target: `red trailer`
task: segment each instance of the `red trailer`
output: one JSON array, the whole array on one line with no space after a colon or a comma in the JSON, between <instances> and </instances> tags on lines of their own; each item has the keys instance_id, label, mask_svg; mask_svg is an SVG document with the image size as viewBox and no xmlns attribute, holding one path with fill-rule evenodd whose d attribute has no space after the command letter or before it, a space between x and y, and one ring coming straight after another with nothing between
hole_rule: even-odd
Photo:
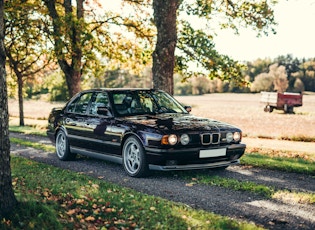
<instances>
[{"instance_id":1,"label":"red trailer","mask_svg":"<svg viewBox=\"0 0 315 230\"><path fill-rule=\"evenodd\" d=\"M303 94L301 93L292 93L286 92L282 93L272 92L261 92L261 102L265 104L264 112L271 112L275 109L279 110L283 110L286 113L293 113L294 106L295 107L303 106L302 105L302 100Z\"/></svg>"}]
</instances>

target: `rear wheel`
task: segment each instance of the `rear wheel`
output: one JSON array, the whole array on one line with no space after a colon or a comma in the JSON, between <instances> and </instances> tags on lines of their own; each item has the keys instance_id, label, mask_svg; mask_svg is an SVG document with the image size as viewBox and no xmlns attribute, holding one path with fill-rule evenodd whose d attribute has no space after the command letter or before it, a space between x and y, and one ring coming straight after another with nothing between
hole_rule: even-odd
<instances>
[{"instance_id":1,"label":"rear wheel","mask_svg":"<svg viewBox=\"0 0 315 230\"><path fill-rule=\"evenodd\" d=\"M70 152L70 149L68 139L64 131L60 130L61 131L58 131L56 138L56 145L55 143L57 157L61 160L65 161L69 160L73 160L74 159L76 155Z\"/></svg>"},{"instance_id":2,"label":"rear wheel","mask_svg":"<svg viewBox=\"0 0 315 230\"><path fill-rule=\"evenodd\" d=\"M273 111L273 107L269 106L271 105L266 105L264 109L265 112L267 112L271 113Z\"/></svg>"},{"instance_id":3,"label":"rear wheel","mask_svg":"<svg viewBox=\"0 0 315 230\"><path fill-rule=\"evenodd\" d=\"M149 172L147 161L146 163L145 153L144 149L141 143L136 137L132 136L125 141L122 152L123 158L123 166L127 174L132 177L143 177L148 175L148 170Z\"/></svg>"}]
</instances>

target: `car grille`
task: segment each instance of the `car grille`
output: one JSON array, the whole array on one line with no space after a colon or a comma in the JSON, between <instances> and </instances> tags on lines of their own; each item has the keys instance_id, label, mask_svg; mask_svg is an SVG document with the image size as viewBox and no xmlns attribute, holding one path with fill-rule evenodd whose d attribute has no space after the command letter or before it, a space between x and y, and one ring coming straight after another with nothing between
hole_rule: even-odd
<instances>
[{"instance_id":1,"label":"car grille","mask_svg":"<svg viewBox=\"0 0 315 230\"><path fill-rule=\"evenodd\" d=\"M200 137L201 137L201 141L202 145L219 144L220 140L220 133L204 133L206 134L201 134Z\"/></svg>"}]
</instances>

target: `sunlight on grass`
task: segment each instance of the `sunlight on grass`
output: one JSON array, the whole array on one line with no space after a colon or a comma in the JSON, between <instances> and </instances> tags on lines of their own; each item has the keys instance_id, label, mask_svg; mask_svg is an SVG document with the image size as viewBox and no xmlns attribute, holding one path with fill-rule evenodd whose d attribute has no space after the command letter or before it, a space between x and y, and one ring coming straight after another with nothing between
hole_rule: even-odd
<instances>
[{"instance_id":1,"label":"sunlight on grass","mask_svg":"<svg viewBox=\"0 0 315 230\"><path fill-rule=\"evenodd\" d=\"M91 227L101 229L117 228L122 229L226 229L260 229L252 224L241 222L207 212L193 209L184 205L171 202L157 197L145 195L141 193L109 183L81 174L57 168L18 157L13 156L11 160L12 170L13 185L16 196L21 205L18 206L11 215L0 222L4 229L32 229L36 228L43 229L87 229Z\"/></svg>"},{"instance_id":2,"label":"sunlight on grass","mask_svg":"<svg viewBox=\"0 0 315 230\"><path fill-rule=\"evenodd\" d=\"M46 128L42 127L26 126L10 125L9 127L9 131L13 132L17 132L26 134L30 134L42 136L46 136Z\"/></svg>"},{"instance_id":3,"label":"sunlight on grass","mask_svg":"<svg viewBox=\"0 0 315 230\"><path fill-rule=\"evenodd\" d=\"M244 229L242 230L264 229L254 225L243 222L243 223L234 222L230 222L229 223L228 218L223 218L219 216L214 214L210 214L204 211L191 211L190 208L181 206L174 206L173 210L172 211L173 215L177 216L187 223L188 226L192 226L192 229L204 230L219 229ZM191 215L187 216L187 214L188 213Z\"/></svg>"},{"instance_id":4,"label":"sunlight on grass","mask_svg":"<svg viewBox=\"0 0 315 230\"><path fill-rule=\"evenodd\" d=\"M256 153L246 153L241 159L241 163L246 165L250 165L254 166L267 168L271 169L275 169L283 171L301 173L312 175L315 175L315 165L313 161L311 161L299 158L279 157L272 157L267 155Z\"/></svg>"},{"instance_id":5,"label":"sunlight on grass","mask_svg":"<svg viewBox=\"0 0 315 230\"><path fill-rule=\"evenodd\" d=\"M195 184L203 184L213 186L218 186L230 189L237 191L245 191L262 196L269 199L271 198L288 202L289 203L295 201L296 203L313 204L315 203L315 194L313 193L299 192L283 190L278 190L272 186L268 186L248 181L241 181L234 179L224 177L220 176L213 176L208 174L198 173L193 175L189 172L184 172L179 175L187 180L191 180L192 181L185 186L192 186Z\"/></svg>"},{"instance_id":6,"label":"sunlight on grass","mask_svg":"<svg viewBox=\"0 0 315 230\"><path fill-rule=\"evenodd\" d=\"M311 204L315 204L315 193L311 194L300 192L281 191L278 191L272 195L272 198L276 199L281 200L288 203L294 203Z\"/></svg>"},{"instance_id":7,"label":"sunlight on grass","mask_svg":"<svg viewBox=\"0 0 315 230\"><path fill-rule=\"evenodd\" d=\"M50 145L40 144L42 143L37 143L22 139L18 138L11 137L10 140L11 143L15 143L16 144L25 146L30 147L37 149L43 150L49 152L53 152L55 151L55 147Z\"/></svg>"}]
</instances>

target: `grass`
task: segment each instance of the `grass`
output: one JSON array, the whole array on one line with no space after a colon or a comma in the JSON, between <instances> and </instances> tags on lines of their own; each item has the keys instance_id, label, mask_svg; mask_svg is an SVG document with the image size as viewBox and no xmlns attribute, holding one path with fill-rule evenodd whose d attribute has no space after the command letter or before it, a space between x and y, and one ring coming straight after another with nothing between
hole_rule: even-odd
<instances>
[{"instance_id":1,"label":"grass","mask_svg":"<svg viewBox=\"0 0 315 230\"><path fill-rule=\"evenodd\" d=\"M10 140L11 143L15 143L16 144L25 146L49 152L48 151L54 152L55 151L55 147L50 145L40 144L42 143L37 143L29 141L23 139L15 138L11 137Z\"/></svg>"},{"instance_id":2,"label":"grass","mask_svg":"<svg viewBox=\"0 0 315 230\"><path fill-rule=\"evenodd\" d=\"M235 179L228 178L220 176L216 176L201 174L202 173L197 174L193 174L193 178L190 173L185 173L180 176L191 181L186 185L191 186L195 184L203 184L213 186L218 186L230 189L237 191L244 191L252 193L258 195L262 196L268 199L274 199L281 200L285 202L288 201L298 203L308 204L312 205L315 204L315 193L298 192L285 190L280 190L275 188L275 187L263 185L248 181L239 181Z\"/></svg>"},{"instance_id":3,"label":"grass","mask_svg":"<svg viewBox=\"0 0 315 230\"><path fill-rule=\"evenodd\" d=\"M10 125L9 128L10 131L13 132L18 132L26 134L31 134L41 136L46 136L46 127L40 126L32 126L28 125L24 126L14 125Z\"/></svg>"},{"instance_id":4,"label":"grass","mask_svg":"<svg viewBox=\"0 0 315 230\"><path fill-rule=\"evenodd\" d=\"M13 156L11 160L12 175L14 190L19 204L11 215L1 220L1 229L92 229L261 229L253 224L241 222L207 212L193 209L184 205L168 201L157 197L145 195L130 189L128 189L87 176L29 160L19 157Z\"/></svg>"},{"instance_id":5,"label":"grass","mask_svg":"<svg viewBox=\"0 0 315 230\"><path fill-rule=\"evenodd\" d=\"M269 156L264 154L256 153L248 153L250 154L245 154L241 159L241 163L247 165L255 166L264 168L273 169L279 170L287 172L292 172L313 175L315 175L315 166L314 161L300 158L281 157L273 156Z\"/></svg>"}]
</instances>

